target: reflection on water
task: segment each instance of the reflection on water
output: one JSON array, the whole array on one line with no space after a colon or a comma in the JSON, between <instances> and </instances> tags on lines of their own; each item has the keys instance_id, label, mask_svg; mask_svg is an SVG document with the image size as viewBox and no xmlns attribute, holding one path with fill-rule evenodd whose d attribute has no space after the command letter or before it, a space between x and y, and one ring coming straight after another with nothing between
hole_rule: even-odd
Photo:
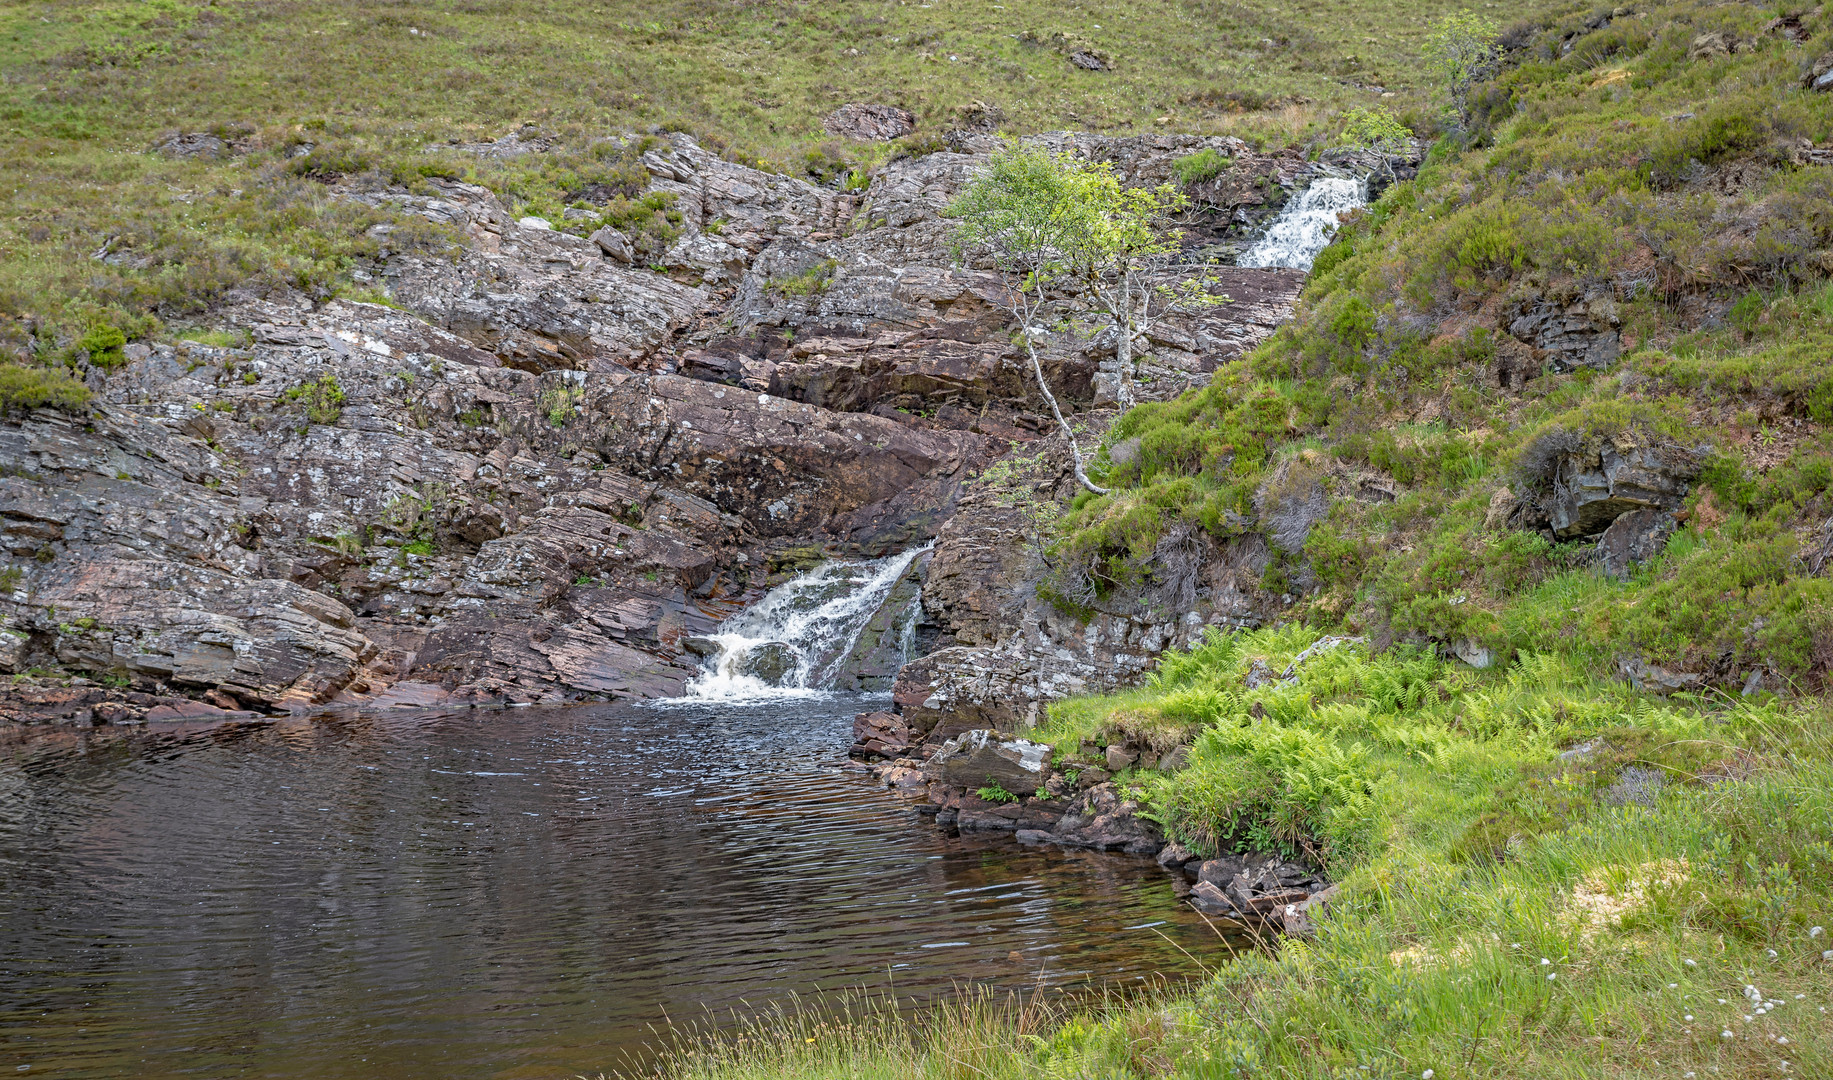
<instances>
[{"instance_id":1,"label":"reflection on water","mask_svg":"<svg viewBox=\"0 0 1833 1080\"><path fill-rule=\"evenodd\" d=\"M1154 973L1185 974L1217 945L1201 921L1176 906L1163 874L1146 859L1022 849L1004 839L947 839L841 761L858 699L636 710L616 707L324 718L225 727L0 733L0 1072L39 1076L556 1077L620 1066L665 1023L865 984L926 996L963 984L1125 985Z\"/></svg>"}]
</instances>

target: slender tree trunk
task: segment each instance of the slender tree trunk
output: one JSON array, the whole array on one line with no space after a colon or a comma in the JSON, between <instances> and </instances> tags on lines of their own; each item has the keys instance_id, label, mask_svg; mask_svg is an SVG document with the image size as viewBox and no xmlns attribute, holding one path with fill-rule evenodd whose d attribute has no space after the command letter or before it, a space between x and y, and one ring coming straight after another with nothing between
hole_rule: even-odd
<instances>
[{"instance_id":1,"label":"slender tree trunk","mask_svg":"<svg viewBox=\"0 0 1833 1080\"><path fill-rule=\"evenodd\" d=\"M1132 343L1134 331L1133 309L1131 295L1131 275L1125 266L1120 269L1119 300L1114 313L1119 336L1117 351L1117 364L1119 371L1119 384L1116 395L1121 410L1129 409L1134 405Z\"/></svg>"},{"instance_id":2,"label":"slender tree trunk","mask_svg":"<svg viewBox=\"0 0 1833 1080\"><path fill-rule=\"evenodd\" d=\"M1109 489L1096 485L1087 475L1085 461L1074 433L1061 411L1057 401L1049 387L1030 333L1033 317L1042 306L1041 296L1034 304L1024 292L1014 293L1013 312L1019 319L1027 353L1031 362L1035 378L1041 393L1065 436L1072 454L1074 474L1083 488L1096 495L1107 494Z\"/></svg>"}]
</instances>

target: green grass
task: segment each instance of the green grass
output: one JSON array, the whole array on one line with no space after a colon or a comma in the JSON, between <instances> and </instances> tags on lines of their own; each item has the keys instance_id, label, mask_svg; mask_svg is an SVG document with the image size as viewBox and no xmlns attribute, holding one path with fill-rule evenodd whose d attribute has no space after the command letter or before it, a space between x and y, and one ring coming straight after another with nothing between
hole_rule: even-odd
<instances>
[{"instance_id":1,"label":"green grass","mask_svg":"<svg viewBox=\"0 0 1833 1080\"><path fill-rule=\"evenodd\" d=\"M353 4L345 0L233 0L204 6L168 0L49 0L0 10L0 137L0 346L22 361L65 352L97 325L136 341L194 321L237 285L287 285L320 299L357 292L350 272L392 250L437 250L456 240L422 219L325 198L323 181L338 178L416 186L429 177L462 178L491 185L515 211L559 222L565 206L580 205L631 231L642 260L668 243L677 217L641 197L646 178L635 157L593 142L625 131L690 130L735 160L858 190L890 148L836 142L822 131L821 118L844 101L889 101L918 115L920 150L969 117L995 117L1004 130L1230 131L1262 143L1326 138L1334 111L1374 99L1348 83L1388 86L1397 96L1389 102L1429 130L1433 111L1413 58L1429 19L1458 6L1448 0L1392 0L1294 11L1257 1L1151 0L1140 4L854 0L825 4L546 0L534 3ZM559 140L563 152L497 163L453 150L453 143L494 139L523 125ZM170 132L205 132L223 139L231 151L223 160L170 160L151 151ZM1106 56L1110 71L1084 72L1067 59L1078 48Z\"/></svg>"},{"instance_id":2,"label":"green grass","mask_svg":"<svg viewBox=\"0 0 1833 1080\"><path fill-rule=\"evenodd\" d=\"M1471 130L1441 139L1417 179L1397 184L1348 224L1316 264L1296 318L1256 352L1221 369L1206 388L1122 416L1106 441L1139 440L1128 464L1097 469L1110 495L1080 497L1052 538L1053 575L1045 594L1076 614L1126 601L1152 578L1158 539L1181 521L1223 540L1271 528L1281 509L1322 486L1332 506L1296 551L1276 550L1262 585L1300 595L1297 617L1389 640L1474 641L1502 655L1557 652L1583 657L1599 675L1627 655L1736 683L1762 667L1816 690L1833 665L1833 587L1801 567L1818 555L1818 528L1833 508L1833 449L1821 427L1833 418L1833 382L1821 362L1833 340L1833 288L1821 254L1833 236L1833 170L1791 164L1799 141L1833 138L1833 97L1800 88L1806 54L1833 46L1819 22L1804 46L1767 31L1770 14L1674 2L1594 28L1587 8L1511 34L1511 64L1479 97ZM1545 495L1554 447L1598 445L1612 437L1702 447L1711 461L1688 506L1688 525L1668 554L1620 586L1579 570L1589 548L1483 523L1492 497ZM1542 372L1524 387L1499 387L1493 368L1512 342L1505 327L1522 304L1571 304L1588 293L1620 323L1624 355L1608 371ZM1691 40L1707 29L1753 43L1734 56L1688 60ZM1393 502L1360 501L1344 486L1356 472L1375 472L1395 485Z\"/></svg>"},{"instance_id":3,"label":"green grass","mask_svg":"<svg viewBox=\"0 0 1833 1080\"><path fill-rule=\"evenodd\" d=\"M1833 920L1833 737L1819 702L1642 697L1558 655L1525 657L1506 671L1478 672L1414 649L1373 656L1355 643L1312 657L1290 685L1245 689L1244 674L1258 666L1281 672L1317 635L1297 626L1210 639L1166 659L1151 684L1125 694L1061 703L1035 737L1069 748L1124 739L1195 743L1187 768L1169 775L1134 770L1121 775L1176 837L1199 848L1239 842L1324 863L1341 882L1343 896L1314 939L1218 956L1200 988L1046 1018L966 1007L935 1017L815 1037L810 1016L766 1018L743 1042L687 1044L662 1069L677 1078L868 1076L903 1077L1422 1077L1634 1077L1822 1075L1833 1068L1833 1019L1825 927ZM1782 1005L1762 1014L1743 995L1748 984Z\"/></svg>"}]
</instances>

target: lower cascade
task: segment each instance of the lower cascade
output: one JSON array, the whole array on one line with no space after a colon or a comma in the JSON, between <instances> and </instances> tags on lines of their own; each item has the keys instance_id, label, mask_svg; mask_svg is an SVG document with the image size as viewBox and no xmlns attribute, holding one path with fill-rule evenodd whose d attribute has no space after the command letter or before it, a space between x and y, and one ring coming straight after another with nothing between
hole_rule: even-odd
<instances>
[{"instance_id":1,"label":"lower cascade","mask_svg":"<svg viewBox=\"0 0 1833 1080\"><path fill-rule=\"evenodd\" d=\"M1244 267L1279 267L1309 270L1315 258L1329 243L1339 223L1339 215L1367 204L1367 182L1361 179L1325 177L1316 180L1298 196L1288 202L1260 240L1240 256L1237 264Z\"/></svg>"},{"instance_id":2,"label":"lower cascade","mask_svg":"<svg viewBox=\"0 0 1833 1080\"><path fill-rule=\"evenodd\" d=\"M689 647L704 656L703 673L688 683L683 700L726 701L823 693L834 688L868 625L884 609L915 560L933 548L927 545L873 561L829 561L769 591L759 602L726 622L719 633L690 641ZM915 648L920 603L912 598L907 610L893 613L897 621L882 638L895 645L901 662L909 660Z\"/></svg>"}]
</instances>

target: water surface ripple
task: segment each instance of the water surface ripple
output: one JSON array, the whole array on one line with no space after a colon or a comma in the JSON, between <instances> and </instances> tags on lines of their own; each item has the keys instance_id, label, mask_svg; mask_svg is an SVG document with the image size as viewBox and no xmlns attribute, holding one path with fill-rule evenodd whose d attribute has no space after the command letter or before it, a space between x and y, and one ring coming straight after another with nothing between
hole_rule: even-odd
<instances>
[{"instance_id":1,"label":"water surface ripple","mask_svg":"<svg viewBox=\"0 0 1833 1080\"><path fill-rule=\"evenodd\" d=\"M1005 838L946 838L839 758L860 700L836 697L774 704L324 717L224 727L0 732L0 1072L59 1077L561 1077L621 1066L655 1038L654 1027L862 985L923 997L969 983L1076 988L1193 972L1183 952L1216 954L1209 930L1174 903L1163 874L1146 859L1023 849Z\"/></svg>"}]
</instances>

